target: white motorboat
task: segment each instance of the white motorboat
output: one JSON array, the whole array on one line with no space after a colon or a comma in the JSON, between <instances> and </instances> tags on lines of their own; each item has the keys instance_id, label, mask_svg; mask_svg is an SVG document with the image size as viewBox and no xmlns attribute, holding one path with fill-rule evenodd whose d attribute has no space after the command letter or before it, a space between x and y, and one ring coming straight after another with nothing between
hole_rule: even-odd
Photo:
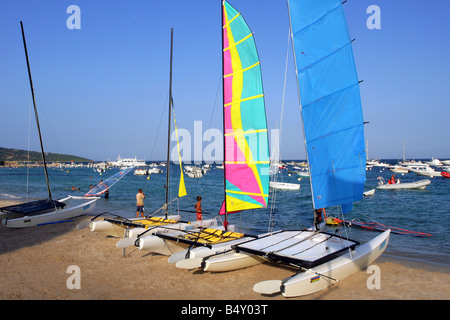
<instances>
[{"instance_id":1,"label":"white motorboat","mask_svg":"<svg viewBox=\"0 0 450 320\"><path fill-rule=\"evenodd\" d=\"M423 176L433 177L437 177L441 176L441 172L440 171L436 171L432 168L427 165L428 166L412 166L408 169L418 175Z\"/></svg>"},{"instance_id":2,"label":"white motorboat","mask_svg":"<svg viewBox=\"0 0 450 320\"><path fill-rule=\"evenodd\" d=\"M138 167L147 166L144 160L138 160L136 156L134 157L136 158L121 158L120 154L117 159L117 161L109 161L107 162L108 166L117 167Z\"/></svg>"},{"instance_id":3,"label":"white motorboat","mask_svg":"<svg viewBox=\"0 0 450 320\"><path fill-rule=\"evenodd\" d=\"M442 166L443 164L440 160L436 158L433 158L428 162L425 163L431 166Z\"/></svg>"},{"instance_id":4,"label":"white motorboat","mask_svg":"<svg viewBox=\"0 0 450 320\"><path fill-rule=\"evenodd\" d=\"M395 165L393 166L389 166L388 169L393 172L396 173L400 173L404 174L409 172L409 169L406 167L399 165Z\"/></svg>"},{"instance_id":5,"label":"white motorboat","mask_svg":"<svg viewBox=\"0 0 450 320\"><path fill-rule=\"evenodd\" d=\"M275 181L271 181L269 184L270 188L284 190L300 190L300 184L294 183L279 182Z\"/></svg>"},{"instance_id":6,"label":"white motorboat","mask_svg":"<svg viewBox=\"0 0 450 320\"><path fill-rule=\"evenodd\" d=\"M410 189L425 189L427 185L428 185L432 182L428 179L420 180L419 181L403 183L398 179L396 183L392 183L392 184L385 183L384 179L382 177L378 177L378 184L377 189L391 190Z\"/></svg>"}]
</instances>

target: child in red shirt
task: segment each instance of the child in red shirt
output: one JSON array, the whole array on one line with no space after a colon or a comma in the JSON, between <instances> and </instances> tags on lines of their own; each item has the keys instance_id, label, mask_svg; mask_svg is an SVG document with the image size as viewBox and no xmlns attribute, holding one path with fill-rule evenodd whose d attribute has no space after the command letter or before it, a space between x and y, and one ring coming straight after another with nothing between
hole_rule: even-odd
<instances>
[{"instance_id":1,"label":"child in red shirt","mask_svg":"<svg viewBox=\"0 0 450 320\"><path fill-rule=\"evenodd\" d=\"M197 196L197 202L194 207L196 211L197 222L198 221L202 221L202 213L201 202L202 198L201 196Z\"/></svg>"}]
</instances>

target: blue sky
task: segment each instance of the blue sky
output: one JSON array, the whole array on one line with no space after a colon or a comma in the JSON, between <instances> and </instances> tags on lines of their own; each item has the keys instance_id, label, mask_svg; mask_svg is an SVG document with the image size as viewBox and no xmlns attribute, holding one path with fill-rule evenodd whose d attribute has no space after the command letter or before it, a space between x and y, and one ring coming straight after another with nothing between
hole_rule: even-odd
<instances>
[{"instance_id":1,"label":"blue sky","mask_svg":"<svg viewBox=\"0 0 450 320\"><path fill-rule=\"evenodd\" d=\"M28 149L29 117L31 98L19 22L23 20L46 151L73 154L97 160L115 159L118 155L143 159L164 159L166 151L167 102L169 79L170 28L174 27L174 55L173 90L178 126L193 133L194 121L202 121L203 132L209 128L221 128L221 49L220 0L180 1L126 0L0 0L0 108L1 112L0 147ZM450 116L448 95L450 63L449 20L450 2L446 0L417 1L383 0L349 0L344 6L351 36L356 39L353 45L359 78L363 80L361 93L366 129L370 158L402 158L402 145L405 140L407 158L450 158L449 129ZM289 23L286 2L282 0L237 0L229 2L242 13L254 33L261 62L269 128L276 128L280 118ZM291 51L282 130L281 154L284 159L305 159L305 152L292 56ZM368 5L377 5L381 11L381 30L369 30L365 23L370 15L366 12ZM66 11L71 4L81 8L81 29L68 29L66 23L70 15ZM31 113L30 150L39 150L34 118Z\"/></svg>"}]
</instances>

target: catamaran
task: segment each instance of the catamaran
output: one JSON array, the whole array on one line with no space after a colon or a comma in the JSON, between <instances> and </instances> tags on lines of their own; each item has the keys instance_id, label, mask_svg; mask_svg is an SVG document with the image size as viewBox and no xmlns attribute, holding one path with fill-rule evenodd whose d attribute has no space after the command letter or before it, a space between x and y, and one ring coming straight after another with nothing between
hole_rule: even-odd
<instances>
[{"instance_id":1,"label":"catamaran","mask_svg":"<svg viewBox=\"0 0 450 320\"><path fill-rule=\"evenodd\" d=\"M305 141L305 145L311 182L312 201L314 210L334 206L339 206L343 214L351 211L353 203L362 199L364 189L365 173L364 126L357 74L341 1L337 0L322 1L320 5L315 2L304 0L292 0L288 2L290 18L291 36L293 44ZM266 294L282 293L285 297L290 297L308 294L321 290L359 270L364 268L382 254L386 248L389 239L390 229L361 246L359 242L339 235L309 229L301 230L278 231L232 246L232 251L203 258L200 266L206 271L225 271L248 267L267 261L297 266L298 272L288 279L263 281L254 286L254 291Z\"/></svg>"},{"instance_id":2,"label":"catamaran","mask_svg":"<svg viewBox=\"0 0 450 320\"><path fill-rule=\"evenodd\" d=\"M168 214L169 198L169 177L170 165L166 165L166 190L165 204L146 218L127 218L116 215L110 218L96 219L104 215L103 213L79 224L76 228L81 229L88 227L94 232L100 232L104 234L116 237L125 237L116 245L120 248L125 248L133 244L139 235L144 233L148 235L165 232L203 227L214 227L217 223L217 219L211 219L203 221L196 221L192 222L184 221L180 221L181 217L179 214L171 215ZM174 111L172 95L172 61L173 39L173 28L171 32L170 72L169 99L168 126L167 164L170 164L170 139L172 115ZM187 195L186 191L178 141L178 135L176 125L175 116L174 114L175 129L177 136L177 140L180 168L180 178L178 195L177 199ZM160 211L165 211L164 217L160 216L152 216ZM104 214L111 215L109 212Z\"/></svg>"},{"instance_id":3,"label":"catamaran","mask_svg":"<svg viewBox=\"0 0 450 320\"><path fill-rule=\"evenodd\" d=\"M24 30L22 21L19 22L21 26L24 49L27 63L29 79L36 121L39 137L44 170L46 180L47 184L48 198L0 208L0 211L6 213L6 218L1 221L5 226L13 228L18 228L35 226L62 221L84 214L92 210L95 206L96 202L99 198L95 197L88 199L77 196L68 196L62 199L57 200L53 200L50 185L47 169L45 154L41 134L37 109L35 99L35 94L32 79L30 66L27 49Z\"/></svg>"},{"instance_id":4,"label":"catamaran","mask_svg":"<svg viewBox=\"0 0 450 320\"><path fill-rule=\"evenodd\" d=\"M254 236L234 231L228 223L228 213L266 207L269 193L269 155L267 126L260 64L253 35L242 16L228 3L224 0L222 7L223 39L222 43L223 73L223 99L224 147L224 195L225 199L219 212L224 218L223 227L211 228L200 230L177 231L176 233L168 233L139 237L135 243L140 249L165 254L175 254L168 259L173 263L183 259L188 255L192 258L216 253L219 250L230 249L230 245L256 238Z\"/></svg>"}]
</instances>

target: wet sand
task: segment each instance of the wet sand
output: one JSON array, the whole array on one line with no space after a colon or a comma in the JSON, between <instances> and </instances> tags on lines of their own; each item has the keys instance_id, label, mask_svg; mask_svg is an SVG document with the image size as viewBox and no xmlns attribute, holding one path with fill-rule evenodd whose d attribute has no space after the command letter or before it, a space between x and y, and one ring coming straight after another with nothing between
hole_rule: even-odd
<instances>
[{"instance_id":1,"label":"wet sand","mask_svg":"<svg viewBox=\"0 0 450 320\"><path fill-rule=\"evenodd\" d=\"M114 299L125 300L224 300L228 301L251 300L339 300L446 300L450 298L450 274L448 268L401 260L384 255L374 263L381 270L381 289L369 289L366 283L372 274L363 270L331 287L321 292L307 296L287 299L280 295L261 295L251 290L254 284L263 280L282 279L293 274L293 269L282 269L269 264L265 264L241 270L222 273L211 273L194 270L189 271L179 269L167 262L168 256L155 255L141 252L133 248L128 248L125 255L115 245L119 239L92 232L88 229L76 230L77 224L89 217L79 217L70 222L18 229L10 229L0 224L0 300L110 300ZM67 283L73 283L70 278L73 274L69 266L79 267L81 289L69 289ZM8 205L12 202L0 200L0 206Z\"/></svg>"}]
</instances>

